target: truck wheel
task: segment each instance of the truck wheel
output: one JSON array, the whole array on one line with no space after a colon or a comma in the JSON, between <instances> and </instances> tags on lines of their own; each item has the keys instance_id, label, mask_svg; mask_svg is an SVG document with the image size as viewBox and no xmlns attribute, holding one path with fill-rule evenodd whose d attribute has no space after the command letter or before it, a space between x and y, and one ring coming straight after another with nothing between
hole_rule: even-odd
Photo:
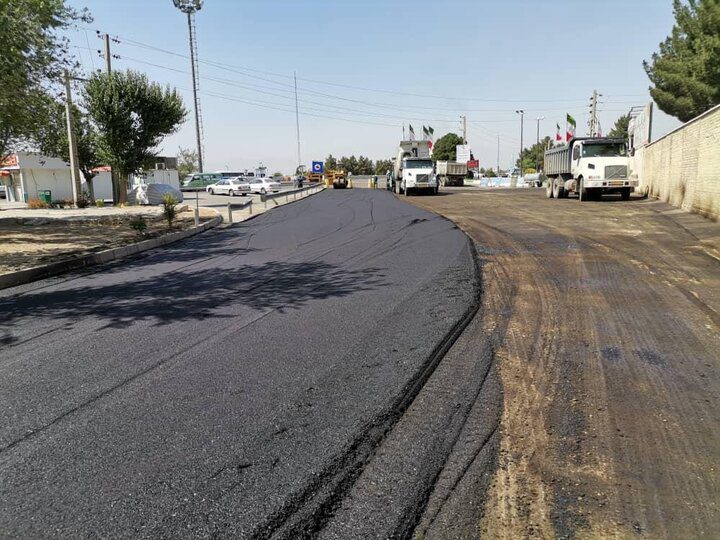
<instances>
[{"instance_id":1,"label":"truck wheel","mask_svg":"<svg viewBox=\"0 0 720 540\"><path fill-rule=\"evenodd\" d=\"M459 187L464 187L464 180L461 179L458 184Z\"/></svg>"},{"instance_id":2,"label":"truck wheel","mask_svg":"<svg viewBox=\"0 0 720 540\"><path fill-rule=\"evenodd\" d=\"M588 192L586 188L584 186L584 180L582 177L577 181L579 182L579 186L577 191L578 193L578 200L581 201L585 201L589 200Z\"/></svg>"},{"instance_id":3,"label":"truck wheel","mask_svg":"<svg viewBox=\"0 0 720 540\"><path fill-rule=\"evenodd\" d=\"M631 188L623 188L621 192L621 200L626 201L630 199Z\"/></svg>"},{"instance_id":4,"label":"truck wheel","mask_svg":"<svg viewBox=\"0 0 720 540\"><path fill-rule=\"evenodd\" d=\"M546 198L551 199L553 198L553 186L554 180L550 179L548 179L546 183Z\"/></svg>"},{"instance_id":5,"label":"truck wheel","mask_svg":"<svg viewBox=\"0 0 720 540\"><path fill-rule=\"evenodd\" d=\"M556 178L553 184L553 196L555 199L559 199L564 198L564 186L562 186L562 181L560 178Z\"/></svg>"}]
</instances>

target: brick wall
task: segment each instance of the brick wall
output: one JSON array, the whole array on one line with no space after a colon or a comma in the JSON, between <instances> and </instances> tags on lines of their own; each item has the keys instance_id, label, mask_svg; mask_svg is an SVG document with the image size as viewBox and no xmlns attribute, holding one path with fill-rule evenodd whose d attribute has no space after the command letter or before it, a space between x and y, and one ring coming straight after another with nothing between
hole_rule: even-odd
<instances>
[{"instance_id":1,"label":"brick wall","mask_svg":"<svg viewBox=\"0 0 720 540\"><path fill-rule=\"evenodd\" d=\"M647 192L649 196L659 199L689 211L701 214L716 220L720 219L720 106L716 106L683 126L643 148L637 150L634 159L634 172L639 178L641 191Z\"/></svg>"}]
</instances>

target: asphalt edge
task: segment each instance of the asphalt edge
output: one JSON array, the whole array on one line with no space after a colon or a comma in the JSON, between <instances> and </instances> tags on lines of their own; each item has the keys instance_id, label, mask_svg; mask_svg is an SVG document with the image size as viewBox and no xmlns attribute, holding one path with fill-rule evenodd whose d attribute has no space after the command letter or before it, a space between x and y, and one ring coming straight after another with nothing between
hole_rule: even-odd
<instances>
[{"instance_id":1,"label":"asphalt edge","mask_svg":"<svg viewBox=\"0 0 720 540\"><path fill-rule=\"evenodd\" d=\"M196 227L186 230L167 234L162 236L123 246L68 259L7 274L0 275L0 290L22 285L82 268L106 263L179 241L206 231L219 225L222 221L222 216L218 216Z\"/></svg>"},{"instance_id":2,"label":"asphalt edge","mask_svg":"<svg viewBox=\"0 0 720 540\"><path fill-rule=\"evenodd\" d=\"M430 212L449 222L464 234L472 262L474 295L465 311L436 346L414 378L408 382L399 397L390 407L379 424L369 424L336 461L334 466L317 477L297 499L255 529L253 536L259 538L276 538L289 539L314 537L321 529L350 491L353 485L384 440L410 406L444 357L480 310L482 302L482 276L479 265L479 259L475 244L468 234L450 219L434 212Z\"/></svg>"}]
</instances>

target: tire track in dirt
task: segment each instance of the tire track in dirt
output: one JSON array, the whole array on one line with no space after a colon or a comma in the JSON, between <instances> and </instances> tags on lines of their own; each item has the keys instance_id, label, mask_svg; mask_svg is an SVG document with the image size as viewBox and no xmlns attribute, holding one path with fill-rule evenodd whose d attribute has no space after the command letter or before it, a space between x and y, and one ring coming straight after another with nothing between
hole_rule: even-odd
<instances>
[{"instance_id":1,"label":"tire track in dirt","mask_svg":"<svg viewBox=\"0 0 720 540\"><path fill-rule=\"evenodd\" d=\"M504 395L499 462L485 500L483 519L459 536L496 538L543 537L706 537L720 534L720 483L716 464L720 458L720 406L714 396L720 391L720 333L716 316L720 302L720 264L703 254L720 246L720 226L657 203L635 200L625 203L608 199L594 204L545 200L537 191L457 191L446 197L409 199L415 204L453 219L476 241L483 260L482 340L491 334ZM440 528L427 537L443 537Z\"/></svg>"}]
</instances>

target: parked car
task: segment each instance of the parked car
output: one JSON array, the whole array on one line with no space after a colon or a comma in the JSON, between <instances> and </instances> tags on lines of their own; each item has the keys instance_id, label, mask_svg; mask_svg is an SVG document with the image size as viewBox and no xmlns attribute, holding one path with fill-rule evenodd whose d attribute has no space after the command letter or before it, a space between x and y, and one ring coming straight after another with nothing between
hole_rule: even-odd
<instances>
[{"instance_id":1,"label":"parked car","mask_svg":"<svg viewBox=\"0 0 720 540\"><path fill-rule=\"evenodd\" d=\"M215 183L207 186L206 191L211 194L219 194L232 196L239 195L244 196L250 192L250 185L242 177L237 177L231 178L222 179Z\"/></svg>"},{"instance_id":2,"label":"parked car","mask_svg":"<svg viewBox=\"0 0 720 540\"><path fill-rule=\"evenodd\" d=\"M221 173L191 173L182 182L181 190L186 191L190 191L199 189L201 190L214 183L222 179Z\"/></svg>"},{"instance_id":3,"label":"parked car","mask_svg":"<svg viewBox=\"0 0 720 540\"><path fill-rule=\"evenodd\" d=\"M250 189L252 193L256 193L265 194L269 192L279 192L281 187L280 183L273 180L265 177L259 178L260 177L250 178Z\"/></svg>"}]
</instances>

